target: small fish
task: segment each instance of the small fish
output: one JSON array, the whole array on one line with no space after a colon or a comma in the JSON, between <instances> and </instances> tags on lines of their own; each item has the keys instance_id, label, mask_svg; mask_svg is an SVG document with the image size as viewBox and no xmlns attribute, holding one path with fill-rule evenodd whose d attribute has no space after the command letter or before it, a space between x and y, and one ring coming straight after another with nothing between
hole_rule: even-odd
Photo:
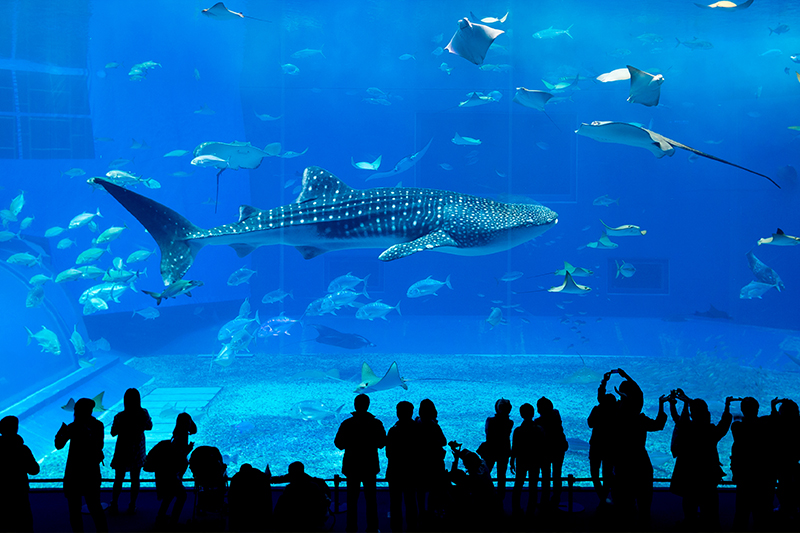
<instances>
[{"instance_id":1,"label":"small fish","mask_svg":"<svg viewBox=\"0 0 800 533\"><path fill-rule=\"evenodd\" d=\"M436 48L431 52L432 54L433 55L437 57L443 54L444 53L444 49L440 46Z\"/></svg>"},{"instance_id":2,"label":"small fish","mask_svg":"<svg viewBox=\"0 0 800 533\"><path fill-rule=\"evenodd\" d=\"M412 284L407 291L407 298L417 298L429 295L437 295L436 293L442 286L446 286L452 290L453 289L450 283L450 277L449 274L444 282L437 281L429 276L425 279Z\"/></svg>"},{"instance_id":3,"label":"small fish","mask_svg":"<svg viewBox=\"0 0 800 533\"><path fill-rule=\"evenodd\" d=\"M521 278L525 273L518 271L511 271L506 273L499 278L495 278L497 282L509 282L517 280Z\"/></svg>"},{"instance_id":4,"label":"small fish","mask_svg":"<svg viewBox=\"0 0 800 533\"><path fill-rule=\"evenodd\" d=\"M86 174L86 173L83 169L77 168L73 168L68 170L61 173L61 177L65 175L71 178L82 176Z\"/></svg>"},{"instance_id":5,"label":"small fish","mask_svg":"<svg viewBox=\"0 0 800 533\"><path fill-rule=\"evenodd\" d=\"M86 344L86 348L91 352L104 351L110 351L111 347L109 341L102 337L95 341L91 341Z\"/></svg>"},{"instance_id":6,"label":"small fish","mask_svg":"<svg viewBox=\"0 0 800 533\"><path fill-rule=\"evenodd\" d=\"M261 120L262 121L275 121L281 118L282 118L283 114L276 117L274 117L268 114L259 114L254 111L255 116Z\"/></svg>"},{"instance_id":7,"label":"small fish","mask_svg":"<svg viewBox=\"0 0 800 533\"><path fill-rule=\"evenodd\" d=\"M623 260L619 263L615 258L615 263L617 270L615 278L619 278L621 276L625 278L630 278L635 274L636 270L632 264L628 263Z\"/></svg>"},{"instance_id":8,"label":"small fish","mask_svg":"<svg viewBox=\"0 0 800 533\"><path fill-rule=\"evenodd\" d=\"M156 299L158 306L163 299L174 298L182 294L185 294L191 298L191 291L195 288L204 285L202 281L189 280L181 279L168 286L160 293L142 290L142 292Z\"/></svg>"},{"instance_id":9,"label":"small fish","mask_svg":"<svg viewBox=\"0 0 800 533\"><path fill-rule=\"evenodd\" d=\"M488 318L486 320L490 325L492 329L499 324L505 323L502 313L501 309L497 307L493 307Z\"/></svg>"},{"instance_id":10,"label":"small fish","mask_svg":"<svg viewBox=\"0 0 800 533\"><path fill-rule=\"evenodd\" d=\"M70 268L60 273L56 276L55 283L61 283L70 281L74 281L83 278L83 273L79 270L74 268Z\"/></svg>"},{"instance_id":11,"label":"small fish","mask_svg":"<svg viewBox=\"0 0 800 533\"><path fill-rule=\"evenodd\" d=\"M244 283L249 283L249 279L258 272L251 270L246 267L242 267L231 274L228 279L227 284L230 286L236 286L240 285Z\"/></svg>"},{"instance_id":12,"label":"small fish","mask_svg":"<svg viewBox=\"0 0 800 533\"><path fill-rule=\"evenodd\" d=\"M563 30L559 29L556 29L551 26L544 30L539 31L533 34L533 37L539 39L551 39L559 36L560 35L566 35L572 39L573 38L569 32L573 25L570 25L567 29Z\"/></svg>"},{"instance_id":13,"label":"small fish","mask_svg":"<svg viewBox=\"0 0 800 533\"><path fill-rule=\"evenodd\" d=\"M452 171L453 169L453 168L450 164L446 163L440 163L439 166L444 170L448 171Z\"/></svg>"},{"instance_id":14,"label":"small fish","mask_svg":"<svg viewBox=\"0 0 800 533\"><path fill-rule=\"evenodd\" d=\"M462 137L456 132L454 137L451 141L456 145L469 146L473 146L480 145L481 141L478 139L467 137Z\"/></svg>"},{"instance_id":15,"label":"small fish","mask_svg":"<svg viewBox=\"0 0 800 533\"><path fill-rule=\"evenodd\" d=\"M67 249L71 247L76 244L76 241L72 240L68 238L64 238L59 241L56 247L58 249L62 250Z\"/></svg>"},{"instance_id":16,"label":"small fish","mask_svg":"<svg viewBox=\"0 0 800 533\"><path fill-rule=\"evenodd\" d=\"M32 267L36 265L42 266L41 256L35 257L29 253L24 252L11 255L6 261L9 264L14 264L28 267Z\"/></svg>"},{"instance_id":17,"label":"small fish","mask_svg":"<svg viewBox=\"0 0 800 533\"><path fill-rule=\"evenodd\" d=\"M329 283L327 290L328 293L334 293L342 290L355 288L358 284L363 283L365 288L370 274L369 274L362 279L352 275L349 271L347 274L338 277Z\"/></svg>"},{"instance_id":18,"label":"small fish","mask_svg":"<svg viewBox=\"0 0 800 533\"><path fill-rule=\"evenodd\" d=\"M292 291L286 292L281 288L268 292L262 299L262 303L266 304L273 303L281 302L288 296L294 299Z\"/></svg>"},{"instance_id":19,"label":"small fish","mask_svg":"<svg viewBox=\"0 0 800 533\"><path fill-rule=\"evenodd\" d=\"M450 75L453 69L449 67L447 63L445 62L444 62L440 64L439 69L440 70Z\"/></svg>"},{"instance_id":20,"label":"small fish","mask_svg":"<svg viewBox=\"0 0 800 533\"><path fill-rule=\"evenodd\" d=\"M125 229L127 229L127 225L122 227L111 227L102 232L93 242L96 244L102 244L113 241L118 238Z\"/></svg>"},{"instance_id":21,"label":"small fish","mask_svg":"<svg viewBox=\"0 0 800 533\"><path fill-rule=\"evenodd\" d=\"M132 316L138 315L142 316L146 320L154 320L160 316L160 312L156 308L152 307L147 307L142 309L134 311Z\"/></svg>"},{"instance_id":22,"label":"small fish","mask_svg":"<svg viewBox=\"0 0 800 533\"><path fill-rule=\"evenodd\" d=\"M376 318L381 318L386 321L386 315L393 310L396 310L399 315L401 314L399 308L400 302L394 307L384 304L380 299L363 306L356 312L356 318L362 320L368 320L372 321Z\"/></svg>"},{"instance_id":23,"label":"small fish","mask_svg":"<svg viewBox=\"0 0 800 533\"><path fill-rule=\"evenodd\" d=\"M615 203L619 206L619 199L613 199L606 195L598 197L593 200L593 205L598 206L604 206L609 207L610 205Z\"/></svg>"},{"instance_id":24,"label":"small fish","mask_svg":"<svg viewBox=\"0 0 800 533\"><path fill-rule=\"evenodd\" d=\"M50 228L45 231L45 237L49 238L57 236L66 231L66 230L67 229L56 226Z\"/></svg>"},{"instance_id":25,"label":"small fish","mask_svg":"<svg viewBox=\"0 0 800 533\"><path fill-rule=\"evenodd\" d=\"M290 57L297 59L298 58L304 58L316 56L320 56L326 60L326 57L321 49L325 46L323 45L318 49L306 49L300 50L291 54Z\"/></svg>"},{"instance_id":26,"label":"small fish","mask_svg":"<svg viewBox=\"0 0 800 533\"><path fill-rule=\"evenodd\" d=\"M40 285L35 285L37 286L32 287L28 293L26 299L26 308L36 308L40 306L44 300L45 294L44 288Z\"/></svg>"},{"instance_id":27,"label":"small fish","mask_svg":"<svg viewBox=\"0 0 800 533\"><path fill-rule=\"evenodd\" d=\"M6 242L16 237L19 238L19 234L4 230L5 231L0 231L0 242Z\"/></svg>"},{"instance_id":28,"label":"small fish","mask_svg":"<svg viewBox=\"0 0 800 533\"><path fill-rule=\"evenodd\" d=\"M36 216L30 216L23 219L20 224L20 230L24 230L28 229L34 220Z\"/></svg>"},{"instance_id":29,"label":"small fish","mask_svg":"<svg viewBox=\"0 0 800 533\"><path fill-rule=\"evenodd\" d=\"M109 169L116 170L121 168L133 162L134 161L127 159L119 158L110 162L108 166Z\"/></svg>"},{"instance_id":30,"label":"small fish","mask_svg":"<svg viewBox=\"0 0 800 533\"><path fill-rule=\"evenodd\" d=\"M290 335L289 330L294 324L299 323L299 320L290 319L282 313L279 316L273 317L265 321L258 330L257 335L260 338L271 336L278 336L281 334Z\"/></svg>"},{"instance_id":31,"label":"small fish","mask_svg":"<svg viewBox=\"0 0 800 533\"><path fill-rule=\"evenodd\" d=\"M774 33L779 35L787 32L791 29L788 25L784 24L780 24L775 28L773 29L768 27L770 33L768 34L771 35Z\"/></svg>"},{"instance_id":32,"label":"small fish","mask_svg":"<svg viewBox=\"0 0 800 533\"><path fill-rule=\"evenodd\" d=\"M289 75L298 75L300 71L300 69L296 66L292 64L288 63L286 64L282 64L281 67L283 73Z\"/></svg>"},{"instance_id":33,"label":"small fish","mask_svg":"<svg viewBox=\"0 0 800 533\"><path fill-rule=\"evenodd\" d=\"M82 227L86 225L90 222L96 217L102 217L98 207L94 214L86 212L80 214L75 216L70 222L68 226L69 230L76 229Z\"/></svg>"},{"instance_id":34,"label":"small fish","mask_svg":"<svg viewBox=\"0 0 800 533\"><path fill-rule=\"evenodd\" d=\"M709 50L715 48L711 42L699 40L695 37L692 41L685 41L681 42L680 40L676 38L677 43L676 47L682 44L686 47L693 51L696 50Z\"/></svg>"},{"instance_id":35,"label":"small fish","mask_svg":"<svg viewBox=\"0 0 800 533\"><path fill-rule=\"evenodd\" d=\"M39 286L44 284L48 281L52 281L53 278L46 276L42 274L37 274L30 278L29 284L33 286Z\"/></svg>"},{"instance_id":36,"label":"small fish","mask_svg":"<svg viewBox=\"0 0 800 533\"><path fill-rule=\"evenodd\" d=\"M94 313L98 311L103 311L108 310L108 303L104 300L100 298L89 298L84 304L83 315L89 315Z\"/></svg>"},{"instance_id":37,"label":"small fish","mask_svg":"<svg viewBox=\"0 0 800 533\"><path fill-rule=\"evenodd\" d=\"M25 328L28 334L28 339L27 344L30 344L31 340L35 339L41 348L42 353L43 352L53 353L55 355L60 355L61 351L60 343L56 334L48 329L43 325L41 330L35 334L30 331L27 327Z\"/></svg>"},{"instance_id":38,"label":"small fish","mask_svg":"<svg viewBox=\"0 0 800 533\"><path fill-rule=\"evenodd\" d=\"M741 289L739 297L742 299L751 299L756 298L761 299L763 294L767 292L776 285L753 280Z\"/></svg>"},{"instance_id":39,"label":"small fish","mask_svg":"<svg viewBox=\"0 0 800 533\"><path fill-rule=\"evenodd\" d=\"M178 150L173 150L163 155L163 157L180 157L185 155L189 153L189 151L188 150L184 150L176 149Z\"/></svg>"},{"instance_id":40,"label":"small fish","mask_svg":"<svg viewBox=\"0 0 800 533\"><path fill-rule=\"evenodd\" d=\"M85 355L86 347L83 339L79 332L77 332L77 325L74 325L73 332L70 337L70 341L75 349L75 353L80 356Z\"/></svg>"},{"instance_id":41,"label":"small fish","mask_svg":"<svg viewBox=\"0 0 800 533\"><path fill-rule=\"evenodd\" d=\"M76 262L77 265L82 265L96 262L105 252L110 251L107 247L106 249L94 247L88 249L84 251L77 257Z\"/></svg>"},{"instance_id":42,"label":"small fish","mask_svg":"<svg viewBox=\"0 0 800 533\"><path fill-rule=\"evenodd\" d=\"M414 55L410 54L402 54L399 58L401 61L414 60L416 59Z\"/></svg>"}]
</instances>

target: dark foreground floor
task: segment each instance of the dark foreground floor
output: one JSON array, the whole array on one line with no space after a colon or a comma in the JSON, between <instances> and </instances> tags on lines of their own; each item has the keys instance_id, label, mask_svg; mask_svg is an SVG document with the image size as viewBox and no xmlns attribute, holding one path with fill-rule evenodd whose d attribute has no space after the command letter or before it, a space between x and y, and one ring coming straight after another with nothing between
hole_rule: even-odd
<instances>
[{"instance_id":1,"label":"dark foreground floor","mask_svg":"<svg viewBox=\"0 0 800 533\"><path fill-rule=\"evenodd\" d=\"M613 521L598 519L597 508L598 499L592 491L578 488L574 494L574 512L560 512L557 518L547 523L540 521L534 526L536 530L585 531L609 531L618 530ZM36 490L31 493L31 503L33 511L35 531L42 532L70 531L66 502L62 492L54 490ZM154 490L143 489L139 499L136 514L131 516L124 514L108 517L110 532L155 531L162 528L155 528L155 518L159 503ZM665 489L656 489L652 510L652 529L656 531L679 531L682 515L680 499ZM203 516L194 513L194 496L190 489L177 531L223 531L227 528L225 520L212 513ZM730 489L721 489L720 494L720 514L723 531L730 531L733 516L734 494ZM379 490L378 499L381 531L391 531L388 518L389 502L388 490ZM335 515L335 524L330 518L327 525L334 531L345 531L346 521L344 511ZM84 514L84 522L87 531L94 531L90 515ZM123 511L127 506L128 496L124 491L119 503ZM516 529L510 520L497 530L511 530ZM280 488L273 488L273 497L276 501L282 492ZM103 491L103 501L108 502L110 498L110 491ZM506 510L510 512L510 494L505 498ZM365 526L365 519L362 514L359 524L361 531ZM343 488L340 493L340 502L347 500ZM565 504L568 498L565 492L562 499ZM363 512L363 497L359 508Z\"/></svg>"}]
</instances>

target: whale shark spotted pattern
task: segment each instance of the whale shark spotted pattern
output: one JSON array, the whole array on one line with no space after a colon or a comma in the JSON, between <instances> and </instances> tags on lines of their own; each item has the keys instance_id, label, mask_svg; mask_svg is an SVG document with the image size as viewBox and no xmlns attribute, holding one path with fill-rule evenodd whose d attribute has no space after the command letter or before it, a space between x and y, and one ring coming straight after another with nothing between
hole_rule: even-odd
<instances>
[{"instance_id":1,"label":"whale shark spotted pattern","mask_svg":"<svg viewBox=\"0 0 800 533\"><path fill-rule=\"evenodd\" d=\"M319 167L307 167L303 173L302 191L294 203L266 210L244 205L240 207L239 222L202 230L173 210L148 198L98 178L94 179L143 224L156 241L161 251L161 274L166 286L184 277L200 249L207 245L230 245L242 258L260 246L278 244L294 246L307 260L328 251L361 248L385 248L378 258L383 261L391 261L425 250L431 250L460 255L483 255L507 250L538 236L557 223L557 213L539 204L508 204L481 197L434 189L387 187L360 190L351 188L330 173Z\"/></svg>"}]
</instances>

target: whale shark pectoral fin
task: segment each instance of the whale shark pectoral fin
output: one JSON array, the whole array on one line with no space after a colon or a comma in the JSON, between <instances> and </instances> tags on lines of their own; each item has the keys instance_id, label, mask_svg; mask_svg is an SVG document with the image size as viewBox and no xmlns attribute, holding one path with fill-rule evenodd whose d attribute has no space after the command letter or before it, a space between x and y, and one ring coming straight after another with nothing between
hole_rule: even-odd
<instances>
[{"instance_id":1,"label":"whale shark pectoral fin","mask_svg":"<svg viewBox=\"0 0 800 533\"><path fill-rule=\"evenodd\" d=\"M444 230L437 230L409 242L393 245L380 254L379 259L383 261L391 261L405 257L413 254L419 252L445 246L450 246L457 247L458 243Z\"/></svg>"},{"instance_id":2,"label":"whale shark pectoral fin","mask_svg":"<svg viewBox=\"0 0 800 533\"><path fill-rule=\"evenodd\" d=\"M233 248L239 258L245 257L246 256L256 249L256 247L251 245L243 244L230 244L231 248Z\"/></svg>"},{"instance_id":3,"label":"whale shark pectoral fin","mask_svg":"<svg viewBox=\"0 0 800 533\"><path fill-rule=\"evenodd\" d=\"M310 246L296 246L295 248L300 252L304 259L311 259L316 257L328 251L321 248Z\"/></svg>"}]
</instances>

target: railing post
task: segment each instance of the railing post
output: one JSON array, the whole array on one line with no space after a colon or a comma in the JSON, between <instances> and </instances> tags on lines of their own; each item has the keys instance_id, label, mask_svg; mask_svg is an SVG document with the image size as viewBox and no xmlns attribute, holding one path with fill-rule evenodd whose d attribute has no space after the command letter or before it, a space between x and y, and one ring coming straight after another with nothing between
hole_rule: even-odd
<instances>
[{"instance_id":1,"label":"railing post","mask_svg":"<svg viewBox=\"0 0 800 533\"><path fill-rule=\"evenodd\" d=\"M574 474L569 474L567 480L568 478L568 512L571 513L573 512L573 508L574 496L573 492L575 480Z\"/></svg>"},{"instance_id":2,"label":"railing post","mask_svg":"<svg viewBox=\"0 0 800 533\"><path fill-rule=\"evenodd\" d=\"M339 512L339 489L342 477L338 474L334 474L334 504L335 512Z\"/></svg>"}]
</instances>

